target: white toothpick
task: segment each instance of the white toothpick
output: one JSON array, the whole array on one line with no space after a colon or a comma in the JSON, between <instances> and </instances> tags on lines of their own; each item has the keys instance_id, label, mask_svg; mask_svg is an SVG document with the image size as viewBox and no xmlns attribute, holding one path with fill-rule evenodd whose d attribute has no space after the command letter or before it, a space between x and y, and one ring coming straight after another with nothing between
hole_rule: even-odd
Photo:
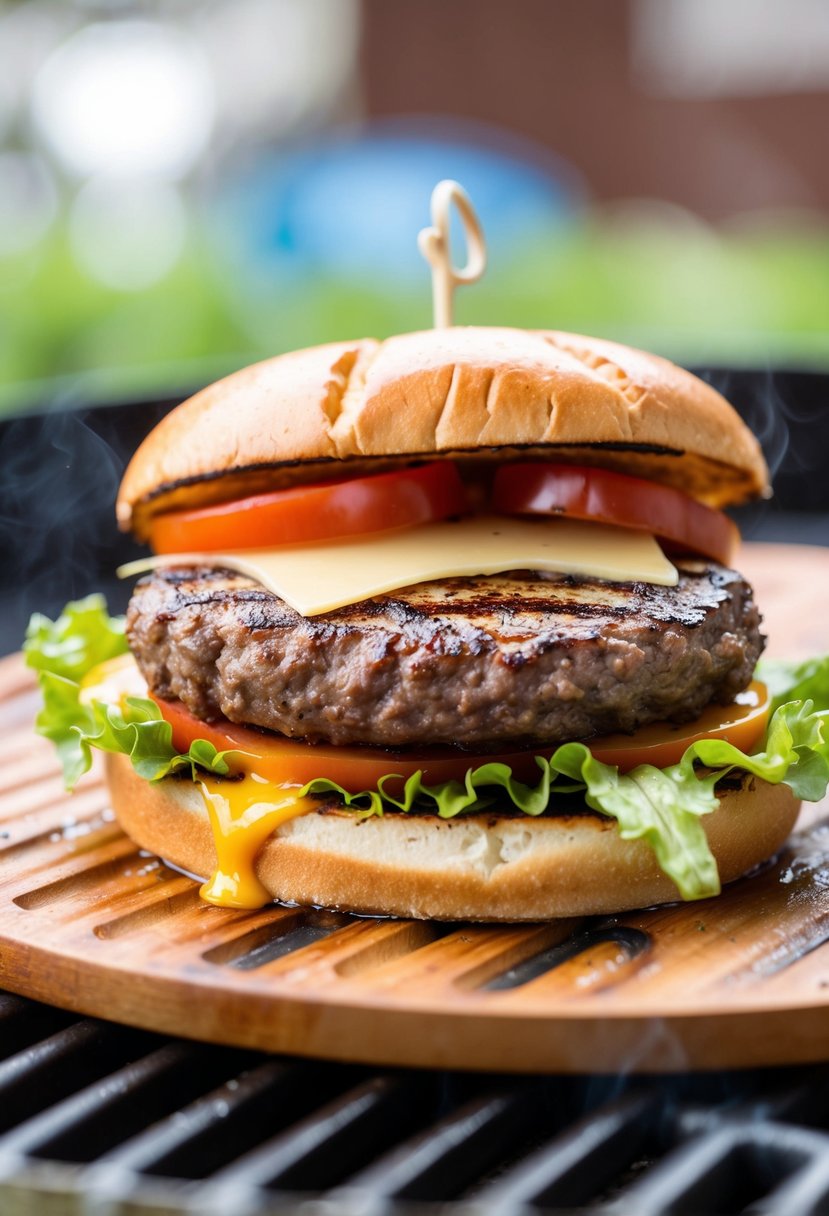
<instances>
[{"instance_id":1,"label":"white toothpick","mask_svg":"<svg viewBox=\"0 0 829 1216\"><path fill-rule=\"evenodd\" d=\"M447 178L436 184L431 197L431 213L433 225L421 230L418 236L418 248L432 268L434 328L444 328L452 325L452 307L454 290L459 285L475 282L482 276L486 265L486 247L479 219L466 192L458 182ZM467 247L467 264L462 268L452 267L449 241L450 207L454 202L463 224Z\"/></svg>"}]
</instances>

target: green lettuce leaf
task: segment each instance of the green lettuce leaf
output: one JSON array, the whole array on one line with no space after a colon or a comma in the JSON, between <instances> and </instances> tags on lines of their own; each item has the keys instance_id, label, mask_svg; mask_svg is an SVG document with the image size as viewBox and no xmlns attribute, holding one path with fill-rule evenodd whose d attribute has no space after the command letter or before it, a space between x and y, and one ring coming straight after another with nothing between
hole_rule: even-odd
<instances>
[{"instance_id":1,"label":"green lettuce leaf","mask_svg":"<svg viewBox=\"0 0 829 1216\"><path fill-rule=\"evenodd\" d=\"M206 740L195 740L186 754L177 753L172 743L172 727L164 720L156 704L148 698L126 697L123 706L82 700L81 679L99 664L126 652L123 619L109 617L102 596L92 596L68 605L55 623L38 613L30 622L24 647L27 664L37 670L44 705L36 719L36 730L55 744L62 767L66 787L71 790L92 764L92 749L128 755L136 771L147 780L156 780L187 768L195 780L199 768L224 776L230 771L225 756Z\"/></svg>"},{"instance_id":2,"label":"green lettuce leaf","mask_svg":"<svg viewBox=\"0 0 829 1216\"><path fill-rule=\"evenodd\" d=\"M626 840L644 840L653 851L661 868L674 882L683 899L690 900L718 894L720 890L719 874L699 817L716 809L718 802L713 790L719 775L714 773L703 776L676 765L663 769L641 764L626 774L596 760L585 744L569 743L559 748L550 760L551 766L573 778L580 777L584 784L584 799L591 808L616 819L621 837Z\"/></svg>"},{"instance_id":3,"label":"green lettuce leaf","mask_svg":"<svg viewBox=\"0 0 829 1216\"><path fill-rule=\"evenodd\" d=\"M662 770L645 764L625 774L598 761L584 743L565 743L548 759L535 757L540 776L535 786L519 782L505 763L489 762L467 772L465 779L427 786L420 771L405 780L390 772L373 788L353 794L329 779L311 780L300 794L336 794L358 815L383 815L385 808L405 812L424 808L444 818L483 810L506 797L518 811L534 817L549 809L567 813L575 793L594 810L616 820L621 838L646 842L685 900L717 895L721 885L701 819L717 807L716 783L733 770L751 773L771 783L787 782L799 798L816 801L823 797L829 784L829 656L802 664L765 663L758 674L772 689L775 708L761 749L749 755L723 740L701 740L688 748L680 762ZM171 728L151 699L129 696L119 706L81 700L80 680L97 664L126 650L122 621L109 618L102 598L91 597L67 607L55 623L40 615L32 618L25 647L27 662L38 671L44 698L37 729L56 744L69 788L90 766L92 748L126 754L139 774L151 781L184 770L195 779L201 769L223 775L230 771L226 756L205 740L196 740L185 755L174 751Z\"/></svg>"},{"instance_id":4,"label":"green lettuce leaf","mask_svg":"<svg viewBox=\"0 0 829 1216\"><path fill-rule=\"evenodd\" d=\"M95 594L68 604L55 622L40 614L34 614L30 619L23 648L27 664L39 671L46 671L78 683L96 665L127 652L128 648L125 636L124 617L109 617L104 596Z\"/></svg>"},{"instance_id":5,"label":"green lettuce leaf","mask_svg":"<svg viewBox=\"0 0 829 1216\"><path fill-rule=\"evenodd\" d=\"M757 678L766 684L772 696L772 711L788 702L798 700L811 700L818 711L829 709L829 655L798 662L772 659L762 660L757 669Z\"/></svg>"},{"instance_id":6,"label":"green lettuce leaf","mask_svg":"<svg viewBox=\"0 0 829 1216\"><path fill-rule=\"evenodd\" d=\"M679 765L687 772L693 771L694 761L698 761L707 767L720 770L721 775L734 767L755 775L772 784L784 782L790 786L797 797L809 801L818 801L823 797L829 784L829 710L815 710L812 701L794 701L781 706L774 712L768 727L763 751L747 755L725 740L709 739L692 744L685 753Z\"/></svg>"}]
</instances>

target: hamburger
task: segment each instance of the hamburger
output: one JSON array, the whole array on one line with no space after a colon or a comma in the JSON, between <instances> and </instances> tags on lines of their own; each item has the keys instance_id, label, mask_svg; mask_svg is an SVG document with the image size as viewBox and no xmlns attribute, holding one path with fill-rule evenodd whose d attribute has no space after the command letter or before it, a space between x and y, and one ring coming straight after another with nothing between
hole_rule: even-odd
<instances>
[{"instance_id":1,"label":"hamburger","mask_svg":"<svg viewBox=\"0 0 829 1216\"><path fill-rule=\"evenodd\" d=\"M739 536L722 508L768 493L768 472L756 439L719 392L663 359L605 341L556 332L460 327L318 347L273 358L228 377L180 405L145 439L126 471L117 501L118 524L152 546L123 623L109 618L95 597L68 607L57 623L34 617L26 645L46 698L38 729L57 742L70 785L90 765L90 748L104 750L114 812L135 843L205 881L202 893L211 902L251 908L273 899L364 913L454 920L517 921L619 911L678 899L705 898L775 854L791 830L802 798L821 798L829 778L823 711L806 698L822 677L795 672L800 697L789 700L779 668L771 690L753 679L764 641L752 589L731 564Z\"/></svg>"}]
</instances>

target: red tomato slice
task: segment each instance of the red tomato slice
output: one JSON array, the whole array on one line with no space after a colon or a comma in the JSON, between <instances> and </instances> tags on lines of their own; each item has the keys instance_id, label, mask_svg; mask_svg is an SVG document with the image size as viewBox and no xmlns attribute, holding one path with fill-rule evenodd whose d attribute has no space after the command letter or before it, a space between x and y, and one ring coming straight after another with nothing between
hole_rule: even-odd
<instances>
[{"instance_id":1,"label":"red tomato slice","mask_svg":"<svg viewBox=\"0 0 829 1216\"><path fill-rule=\"evenodd\" d=\"M499 467L494 480L493 504L497 510L510 514L566 515L578 519L597 521L650 532L681 549L704 555L724 564L731 562L739 540L738 528L724 513L704 505L678 490L639 478L599 468L548 464L512 464Z\"/></svg>"},{"instance_id":2,"label":"red tomato slice","mask_svg":"<svg viewBox=\"0 0 829 1216\"><path fill-rule=\"evenodd\" d=\"M495 760L509 765L518 779L534 784L540 774L533 758L538 755L550 756L556 748L540 748L500 754L475 755L449 747L424 749L416 753L397 753L378 748L313 745L223 721L209 724L197 720L181 703L154 698L165 719L172 725L174 746L184 753L195 739L206 739L219 750L236 749L248 753L233 764L279 785L302 785L316 778L329 778L350 792L374 788L381 777L394 773L406 778L421 769L427 786L453 779L463 781L467 770ZM701 738L725 738L743 751L749 751L763 735L769 713L769 696L765 686L755 681L731 706L707 708L699 718L683 726L661 723L640 729L632 735L602 736L588 741L595 758L626 771L646 762L662 768L678 761L689 744Z\"/></svg>"},{"instance_id":3,"label":"red tomato slice","mask_svg":"<svg viewBox=\"0 0 829 1216\"><path fill-rule=\"evenodd\" d=\"M308 542L409 527L461 513L467 509L466 492L455 465L450 462L437 462L375 475L295 487L201 508L159 515L151 524L151 546L160 554L193 551L217 552L224 550Z\"/></svg>"}]
</instances>

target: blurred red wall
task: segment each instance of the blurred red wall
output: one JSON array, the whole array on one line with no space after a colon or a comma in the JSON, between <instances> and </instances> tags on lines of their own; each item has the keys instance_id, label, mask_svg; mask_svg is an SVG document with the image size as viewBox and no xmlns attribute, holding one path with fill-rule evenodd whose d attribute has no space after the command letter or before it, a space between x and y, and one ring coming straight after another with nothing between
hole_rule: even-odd
<instances>
[{"instance_id":1,"label":"blurred red wall","mask_svg":"<svg viewBox=\"0 0 829 1216\"><path fill-rule=\"evenodd\" d=\"M772 96L680 99L655 92L634 66L631 47L633 0L378 0L364 0L362 74L366 111L372 117L404 114L451 115L490 122L530 136L571 160L581 169L599 199L639 196L657 197L681 204L712 220L750 209L789 206L829 209L829 158L824 153L829 116L829 93L776 93Z\"/></svg>"}]
</instances>

